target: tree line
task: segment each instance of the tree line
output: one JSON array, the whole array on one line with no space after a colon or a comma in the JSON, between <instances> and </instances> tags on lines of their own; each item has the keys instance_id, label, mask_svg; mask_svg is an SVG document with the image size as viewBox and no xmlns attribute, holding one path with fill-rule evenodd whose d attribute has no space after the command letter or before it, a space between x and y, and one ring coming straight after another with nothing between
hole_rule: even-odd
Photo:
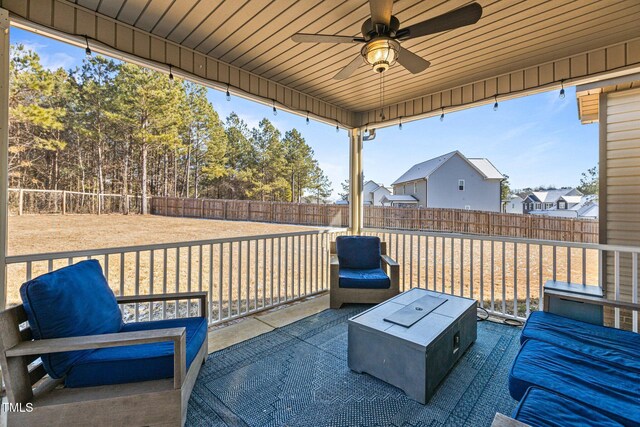
<instances>
[{"instance_id":1,"label":"tree line","mask_svg":"<svg viewBox=\"0 0 640 427\"><path fill-rule=\"evenodd\" d=\"M300 202L306 195L319 203L331 195L331 184L314 157L314 152L297 129L291 129L282 134L266 117L252 129L235 112L222 120L207 97L207 88L179 79L171 79L156 71L94 55L86 57L80 66L70 70L49 70L43 67L37 54L19 44L11 48L10 73L10 103L9 180L12 187L124 194L154 195L184 197L200 197Z\"/></svg>"}]
</instances>

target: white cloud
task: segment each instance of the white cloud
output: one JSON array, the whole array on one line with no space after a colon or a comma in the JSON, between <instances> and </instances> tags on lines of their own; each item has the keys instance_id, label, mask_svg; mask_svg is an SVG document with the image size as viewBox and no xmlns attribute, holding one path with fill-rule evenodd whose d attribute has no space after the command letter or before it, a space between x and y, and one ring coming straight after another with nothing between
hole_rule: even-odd
<instances>
[{"instance_id":1,"label":"white cloud","mask_svg":"<svg viewBox=\"0 0 640 427\"><path fill-rule=\"evenodd\" d=\"M46 54L40 54L41 59L41 63L44 68L51 70L56 70L60 68L66 69L70 68L76 63L77 59L65 53L58 52L50 55L45 53Z\"/></svg>"},{"instance_id":2,"label":"white cloud","mask_svg":"<svg viewBox=\"0 0 640 427\"><path fill-rule=\"evenodd\" d=\"M45 43L37 41L24 41L26 42L21 42L26 49L36 52L39 56L41 65L46 69L53 71L61 68L66 69L70 68L79 61L77 58L63 52L51 52L51 47Z\"/></svg>"}]
</instances>

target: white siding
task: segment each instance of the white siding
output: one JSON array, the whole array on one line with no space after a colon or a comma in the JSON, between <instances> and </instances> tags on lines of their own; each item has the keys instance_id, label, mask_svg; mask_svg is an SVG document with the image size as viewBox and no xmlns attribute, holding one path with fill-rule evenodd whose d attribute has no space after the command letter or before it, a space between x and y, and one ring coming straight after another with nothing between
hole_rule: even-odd
<instances>
[{"instance_id":1,"label":"white siding","mask_svg":"<svg viewBox=\"0 0 640 427\"><path fill-rule=\"evenodd\" d=\"M509 213L522 214L523 212L523 203L522 199L513 197L509 201L505 202L505 213Z\"/></svg>"},{"instance_id":2,"label":"white siding","mask_svg":"<svg viewBox=\"0 0 640 427\"><path fill-rule=\"evenodd\" d=\"M485 180L481 174L459 155L455 155L430 175L427 188L427 203L424 207L437 208L447 208L464 209L468 206L472 210L479 210L495 212L500 212L501 201L500 196L500 180ZM461 179L465 180L465 191L458 190L458 181Z\"/></svg>"},{"instance_id":3,"label":"white siding","mask_svg":"<svg viewBox=\"0 0 640 427\"><path fill-rule=\"evenodd\" d=\"M640 246L640 90L628 90L604 95L605 99L601 106L601 141L601 204L600 226L602 243ZM621 257L621 297L629 301L631 297L631 270L629 257ZM613 293L613 256L608 256L607 261L607 290ZM622 323L627 325L630 320L623 315Z\"/></svg>"}]
</instances>

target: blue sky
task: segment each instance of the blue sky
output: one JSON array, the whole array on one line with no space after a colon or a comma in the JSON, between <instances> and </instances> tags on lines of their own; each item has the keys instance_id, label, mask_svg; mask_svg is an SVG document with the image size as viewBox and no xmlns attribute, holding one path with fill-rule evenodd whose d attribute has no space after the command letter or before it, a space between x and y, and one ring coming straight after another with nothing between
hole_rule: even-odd
<instances>
[{"instance_id":1,"label":"blue sky","mask_svg":"<svg viewBox=\"0 0 640 427\"><path fill-rule=\"evenodd\" d=\"M490 105L447 114L443 122L436 117L404 124L402 131L396 126L378 130L376 140L365 143L363 161L365 177L387 186L414 164L457 149L468 157L486 157L504 174L509 175L512 188L536 187L540 185L573 186L578 184L582 173L598 162L598 125L581 125L578 119L574 88L567 88L565 99L559 99L557 90L499 103L498 112ZM348 136L345 130L336 131L335 127L311 121L307 126L303 117L281 111L274 117L270 107L236 97L226 102L225 93L209 89L209 98L222 118L234 111L251 126L255 126L265 116L283 132L296 127L315 151L315 156L333 184L335 198L342 182L348 177ZM84 50L12 27L11 42L24 44L38 53L45 67L53 69L60 67L67 69L77 66L84 56Z\"/></svg>"}]
</instances>

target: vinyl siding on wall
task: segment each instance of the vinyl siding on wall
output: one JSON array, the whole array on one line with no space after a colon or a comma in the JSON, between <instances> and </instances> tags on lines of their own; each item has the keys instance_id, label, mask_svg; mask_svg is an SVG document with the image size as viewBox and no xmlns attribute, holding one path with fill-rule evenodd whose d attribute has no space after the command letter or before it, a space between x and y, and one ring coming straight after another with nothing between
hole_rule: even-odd
<instances>
[{"instance_id":1,"label":"vinyl siding on wall","mask_svg":"<svg viewBox=\"0 0 640 427\"><path fill-rule=\"evenodd\" d=\"M601 146L600 162L601 198L600 226L602 243L636 246L640 246L640 90L628 90L614 93L603 94L600 106ZM621 299L631 301L631 256L621 256L620 270L621 274L620 287ZM606 257L606 289L613 298L614 286L614 264L613 253ZM623 317L623 324L629 322Z\"/></svg>"},{"instance_id":2,"label":"vinyl siding on wall","mask_svg":"<svg viewBox=\"0 0 640 427\"><path fill-rule=\"evenodd\" d=\"M428 196L428 203L425 207L464 209L468 206L471 210L478 210L500 212L501 201L500 196L500 180L486 180L481 174L459 155L455 155L431 174L428 180L427 192ZM465 180L464 192L458 189L459 180Z\"/></svg>"}]
</instances>

